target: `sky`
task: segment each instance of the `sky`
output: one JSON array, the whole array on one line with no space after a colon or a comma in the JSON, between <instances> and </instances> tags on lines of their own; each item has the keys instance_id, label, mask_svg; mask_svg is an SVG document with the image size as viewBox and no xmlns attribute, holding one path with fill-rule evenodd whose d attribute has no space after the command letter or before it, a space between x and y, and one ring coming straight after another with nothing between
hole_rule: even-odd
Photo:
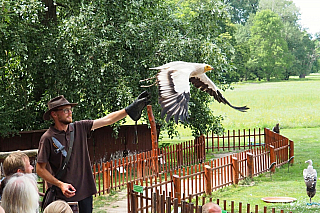
<instances>
[{"instance_id":1,"label":"sky","mask_svg":"<svg viewBox=\"0 0 320 213\"><path fill-rule=\"evenodd\" d=\"M318 32L320 32L320 0L292 0L299 9L300 7L300 14L301 12L300 20L301 18L300 22L303 28L310 28L306 30L308 31L307 32L312 34L313 35Z\"/></svg>"}]
</instances>

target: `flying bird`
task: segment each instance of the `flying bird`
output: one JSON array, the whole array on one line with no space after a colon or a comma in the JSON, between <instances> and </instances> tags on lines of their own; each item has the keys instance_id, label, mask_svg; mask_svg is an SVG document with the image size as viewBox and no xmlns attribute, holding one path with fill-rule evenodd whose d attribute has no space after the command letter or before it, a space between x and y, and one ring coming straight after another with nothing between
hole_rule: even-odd
<instances>
[{"instance_id":1,"label":"flying bird","mask_svg":"<svg viewBox=\"0 0 320 213\"><path fill-rule=\"evenodd\" d=\"M209 71L213 70L213 67L207 64L194 63L179 61L175 61L163 65L158 67L150 68L159 70L157 76L156 74L159 93L159 104L162 106L161 117L164 117L167 113L166 122L168 122L173 115L176 123L178 123L179 118L182 121L187 121L188 116L188 103L190 99L190 87L189 83L190 81L193 85L201 90L206 92L212 96L220 103L224 103L237 110L244 112L249 109L247 106L239 107L234 106L229 103L224 97L221 92L215 84L208 77L205 73Z\"/></svg>"},{"instance_id":2,"label":"flying bird","mask_svg":"<svg viewBox=\"0 0 320 213\"><path fill-rule=\"evenodd\" d=\"M311 203L311 199L316 193L316 187L317 177L317 173L315 169L313 169L312 162L312 160L309 160L304 162L309 164L307 168L303 170L303 175L306 186L307 195L308 195L310 199L310 203Z\"/></svg>"}]
</instances>

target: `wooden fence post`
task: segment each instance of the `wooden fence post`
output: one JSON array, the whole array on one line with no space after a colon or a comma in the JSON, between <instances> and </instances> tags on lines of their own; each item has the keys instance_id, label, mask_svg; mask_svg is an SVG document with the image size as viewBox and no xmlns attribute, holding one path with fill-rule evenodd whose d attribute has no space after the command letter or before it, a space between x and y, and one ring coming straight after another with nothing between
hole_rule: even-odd
<instances>
[{"instance_id":1,"label":"wooden fence post","mask_svg":"<svg viewBox=\"0 0 320 213\"><path fill-rule=\"evenodd\" d=\"M173 175L174 191L174 197L178 199L178 203L181 203L181 180L179 176L177 175Z\"/></svg>"},{"instance_id":2,"label":"wooden fence post","mask_svg":"<svg viewBox=\"0 0 320 213\"><path fill-rule=\"evenodd\" d=\"M289 158L290 160L292 156L293 158L294 154L294 142L290 140L289 142L290 146L289 153ZM294 163L294 159L292 159L290 163L293 164Z\"/></svg>"},{"instance_id":3,"label":"wooden fence post","mask_svg":"<svg viewBox=\"0 0 320 213\"><path fill-rule=\"evenodd\" d=\"M157 196L156 192L152 192L151 199L151 213L156 213L157 211L157 206L158 208L157 203Z\"/></svg>"},{"instance_id":4,"label":"wooden fence post","mask_svg":"<svg viewBox=\"0 0 320 213\"><path fill-rule=\"evenodd\" d=\"M150 123L151 131L152 149L153 164L154 168L153 166L155 172L153 173L157 174L159 172L158 167L158 148L157 134L156 125L152 110L152 106L151 105L147 105L147 109L148 117Z\"/></svg>"},{"instance_id":5,"label":"wooden fence post","mask_svg":"<svg viewBox=\"0 0 320 213\"><path fill-rule=\"evenodd\" d=\"M233 182L234 184L238 184L239 178L239 172L238 159L236 157L232 157L233 174Z\"/></svg>"},{"instance_id":6,"label":"wooden fence post","mask_svg":"<svg viewBox=\"0 0 320 213\"><path fill-rule=\"evenodd\" d=\"M266 128L264 128L264 140L266 148L268 145L268 139L267 135Z\"/></svg>"},{"instance_id":7,"label":"wooden fence post","mask_svg":"<svg viewBox=\"0 0 320 213\"><path fill-rule=\"evenodd\" d=\"M270 150L270 164L274 163L275 162L276 164L276 159L275 155L274 146L270 145L269 144ZM274 173L275 171L275 166L272 166L271 168L271 172Z\"/></svg>"},{"instance_id":8,"label":"wooden fence post","mask_svg":"<svg viewBox=\"0 0 320 213\"><path fill-rule=\"evenodd\" d=\"M130 212L134 213L138 212L137 209L138 205L137 207L138 203L138 200L135 192L132 192L131 195L131 202L132 210L131 208L132 211Z\"/></svg>"},{"instance_id":9,"label":"wooden fence post","mask_svg":"<svg viewBox=\"0 0 320 213\"><path fill-rule=\"evenodd\" d=\"M183 156L182 149L182 144L176 144L177 161L178 168L179 167L181 167L183 165L182 160Z\"/></svg>"},{"instance_id":10,"label":"wooden fence post","mask_svg":"<svg viewBox=\"0 0 320 213\"><path fill-rule=\"evenodd\" d=\"M102 189L104 195L107 190L107 183L106 179L107 181L107 177L106 173L107 175L106 168L106 163L102 163L102 175L103 179L102 177L103 187L103 191Z\"/></svg>"},{"instance_id":11,"label":"wooden fence post","mask_svg":"<svg viewBox=\"0 0 320 213\"><path fill-rule=\"evenodd\" d=\"M253 154L248 152L247 155L247 162L248 174L249 178L250 178L252 179L254 175L254 165L253 158Z\"/></svg>"},{"instance_id":12,"label":"wooden fence post","mask_svg":"<svg viewBox=\"0 0 320 213\"><path fill-rule=\"evenodd\" d=\"M142 178L143 175L142 172L143 169L142 170L142 166L143 168L142 163L144 163L142 158L141 160L141 153L137 155L137 165L138 163L137 168L137 176L138 178Z\"/></svg>"},{"instance_id":13,"label":"wooden fence post","mask_svg":"<svg viewBox=\"0 0 320 213\"><path fill-rule=\"evenodd\" d=\"M176 197L173 201L173 207L174 205L173 210L174 213L178 213L178 207L179 203L177 198Z\"/></svg>"},{"instance_id":14,"label":"wooden fence post","mask_svg":"<svg viewBox=\"0 0 320 213\"><path fill-rule=\"evenodd\" d=\"M204 167L205 171L205 191L206 195L211 195L212 186L211 182L212 184L212 170L210 166L209 165L205 165Z\"/></svg>"},{"instance_id":15,"label":"wooden fence post","mask_svg":"<svg viewBox=\"0 0 320 213\"><path fill-rule=\"evenodd\" d=\"M131 201L130 203L131 199L131 182L128 182L127 185L127 205L128 205L127 209L128 211L126 212L131 213Z\"/></svg>"}]
</instances>

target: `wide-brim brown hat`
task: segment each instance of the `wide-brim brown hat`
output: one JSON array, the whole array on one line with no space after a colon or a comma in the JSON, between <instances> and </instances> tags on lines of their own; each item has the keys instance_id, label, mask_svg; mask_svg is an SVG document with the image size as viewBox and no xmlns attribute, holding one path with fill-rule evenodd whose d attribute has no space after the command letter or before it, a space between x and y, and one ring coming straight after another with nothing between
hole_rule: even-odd
<instances>
[{"instance_id":1,"label":"wide-brim brown hat","mask_svg":"<svg viewBox=\"0 0 320 213\"><path fill-rule=\"evenodd\" d=\"M45 112L43 116L43 119L46 120L50 120L50 115L51 111L52 111L57 108L61 106L70 105L72 107L76 106L79 103L71 103L66 99L65 99L63 95L61 95L52 99L47 103L48 105L48 111Z\"/></svg>"}]
</instances>

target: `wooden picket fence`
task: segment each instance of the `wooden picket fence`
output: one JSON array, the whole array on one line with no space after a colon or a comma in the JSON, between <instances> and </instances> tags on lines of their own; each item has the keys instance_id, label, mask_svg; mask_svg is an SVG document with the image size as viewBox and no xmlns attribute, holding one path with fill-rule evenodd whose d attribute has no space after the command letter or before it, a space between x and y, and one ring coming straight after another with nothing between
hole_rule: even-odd
<instances>
[{"instance_id":1,"label":"wooden picket fence","mask_svg":"<svg viewBox=\"0 0 320 213\"><path fill-rule=\"evenodd\" d=\"M213 198L200 197L198 195L188 200L183 200L179 203L177 198L172 199L171 196L166 196L164 191L161 195L158 191L151 193L151 198L148 202L151 207L151 213L176 213L180 212L187 213L202 213L202 207L205 203L209 202L213 202ZM258 213L260 212L267 213L269 208L265 206L260 209L258 205L254 205L248 204L244 205L240 201L237 206L237 208L234 201L229 202L229 209L228 206L228 201L224 199L221 203L218 198L215 203L219 205L224 212L233 213L237 212L240 213L245 212ZM129 198L132 205L132 213L138 212L136 207L141 199L143 200L144 198L136 192L132 191L127 193L131 194ZM278 210L277 212L275 208L271 208L272 213L281 212L279 213L284 213L284 210ZM144 210L148 213L148 208L144 208L141 212ZM131 186L130 183L128 188ZM292 213L292 211L288 212Z\"/></svg>"},{"instance_id":2,"label":"wooden picket fence","mask_svg":"<svg viewBox=\"0 0 320 213\"><path fill-rule=\"evenodd\" d=\"M258 147L267 145L271 142L278 141L282 136L279 134L273 132L267 128L263 130L259 129L255 129L251 130L252 129L244 130L246 129L235 131L237 130L231 130L233 131L228 130L225 134L221 135L217 135L212 132L211 133L207 133L206 138L206 145L205 147L206 151L225 151L245 149L250 149Z\"/></svg>"},{"instance_id":3,"label":"wooden picket fence","mask_svg":"<svg viewBox=\"0 0 320 213\"><path fill-rule=\"evenodd\" d=\"M287 163L293 163L292 159L293 157L293 142L282 137L281 140L274 142L269 142L269 147L260 147L234 154L221 158L184 168L180 168L170 172L169 177L165 172L162 176L161 174L155 177L143 178L138 181L134 181L128 184L128 213L138 211L143 212L144 210L149 211L151 207L151 195L155 192L163 192L164 196L169 196L173 199L176 198L178 203L181 205L182 200L189 198L189 201L194 197L204 194L208 195L220 188L222 188L232 184L238 184L240 180L247 178L252 178L255 176L268 171L274 172L276 167L278 167ZM138 196L136 195L132 195L134 185L144 188L137 198L139 202L133 202L131 196Z\"/></svg>"},{"instance_id":4,"label":"wooden picket fence","mask_svg":"<svg viewBox=\"0 0 320 213\"><path fill-rule=\"evenodd\" d=\"M229 129L226 133L226 134L221 135L217 135L212 132L211 133L207 133L206 138L206 151L221 151L241 149L251 149L256 147L265 145L265 133L266 129L262 132L260 128L259 129L247 130L237 130L239 131L234 130L230 131Z\"/></svg>"},{"instance_id":5,"label":"wooden picket fence","mask_svg":"<svg viewBox=\"0 0 320 213\"><path fill-rule=\"evenodd\" d=\"M104 163L97 163L93 165L93 174L97 184L98 195L107 193L112 189L116 189L126 185L129 182L145 178L157 176L160 174L169 173L183 166L188 166L200 163L205 161L205 137L199 137L199 138L189 141L142 153L111 161ZM160 153L153 156L152 152Z\"/></svg>"},{"instance_id":6,"label":"wooden picket fence","mask_svg":"<svg viewBox=\"0 0 320 213\"><path fill-rule=\"evenodd\" d=\"M93 172L97 185L98 195L108 193L113 189L117 189L132 181L140 180L144 178L153 177L166 173L178 173L182 167L182 172L189 172L184 170L193 169L199 171L197 166L189 167L204 162L206 158L206 150L213 150L246 149L246 145L242 146L241 140L245 141L249 138L253 138L254 144L249 145L250 149L255 161L262 162L258 164L254 164L254 174L260 174L267 171L270 166L269 154L264 151L269 149L269 145L277 141L282 141L288 145L283 145L276 143L274 148L282 147L282 152L281 156L276 155L276 159L270 163L277 161L278 165L284 162L288 159L288 153L286 149L293 147L293 143L289 146L288 139L283 136L273 132L265 128L262 134L260 130L246 131L244 130L242 135L238 133L238 136L229 133L221 139L213 137L212 138L203 136L196 139L150 151L103 163L95 163L93 166ZM224 175L225 181L216 183L215 187L220 188L232 184L231 177L232 157L219 159L212 163L211 167L214 165L222 170ZM246 154L249 150L245 150L239 154L235 154L240 165L239 168L239 180L244 179L247 174L247 158ZM220 143L219 140L226 141L226 143ZM233 142L237 141L237 146L229 141ZM220 174L222 171L212 171ZM217 144L217 146L209 146L213 144Z\"/></svg>"}]
</instances>

